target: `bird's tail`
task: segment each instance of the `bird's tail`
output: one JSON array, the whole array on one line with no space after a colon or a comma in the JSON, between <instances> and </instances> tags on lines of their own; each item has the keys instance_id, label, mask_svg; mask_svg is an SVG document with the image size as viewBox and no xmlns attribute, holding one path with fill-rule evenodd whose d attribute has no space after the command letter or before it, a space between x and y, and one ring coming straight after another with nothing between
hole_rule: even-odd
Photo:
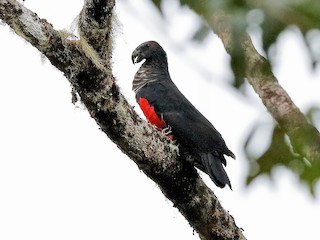
<instances>
[{"instance_id":1,"label":"bird's tail","mask_svg":"<svg viewBox=\"0 0 320 240\"><path fill-rule=\"evenodd\" d=\"M215 155L215 153L202 153L201 156L202 163L205 171L210 177L215 184L219 187L223 188L226 184L227 185L232 189L230 181L224 168L222 164L226 162L223 155Z\"/></svg>"}]
</instances>

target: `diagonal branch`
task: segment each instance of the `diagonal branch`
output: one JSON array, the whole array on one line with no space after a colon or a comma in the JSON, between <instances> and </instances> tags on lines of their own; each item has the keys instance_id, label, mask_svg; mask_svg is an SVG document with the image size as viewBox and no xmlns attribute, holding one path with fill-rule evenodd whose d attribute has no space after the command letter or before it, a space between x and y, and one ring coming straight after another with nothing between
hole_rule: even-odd
<instances>
[{"instance_id":1,"label":"diagonal branch","mask_svg":"<svg viewBox=\"0 0 320 240\"><path fill-rule=\"evenodd\" d=\"M304 115L294 103L288 94L279 83L272 71L269 62L256 51L249 36L245 34L242 45L246 64L245 75L248 81L259 96L267 109L280 126L286 133L290 139L295 151L299 153L318 166L320 163L320 135L317 129L312 125L308 121ZM225 35L233 36L230 33L230 28L220 28L218 23L222 20L226 21L226 17L218 14L214 16L210 22L212 27L224 43L226 49L230 53L230 49L234 43L228 40ZM237 40L234 38L229 38L233 41Z\"/></svg>"},{"instance_id":2,"label":"diagonal branch","mask_svg":"<svg viewBox=\"0 0 320 240\"><path fill-rule=\"evenodd\" d=\"M240 47L237 51L242 53L245 64L240 65L247 68L242 70L246 78L260 98L265 106L272 116L279 124L289 137L292 145L295 151L303 156L316 166L320 166L320 134L314 126L310 124L304 115L294 103L286 91L282 87L272 72L270 64L265 58L260 55L254 47L250 38L246 33L236 30L231 16L207 2L199 8L195 1L188 1L188 5L198 14L203 17L210 27L218 36L222 41L227 52L232 56L235 47Z\"/></svg>"},{"instance_id":3,"label":"diagonal branch","mask_svg":"<svg viewBox=\"0 0 320 240\"><path fill-rule=\"evenodd\" d=\"M162 133L157 131L144 121L142 121L120 92L111 71L110 61L112 48L112 22L114 1L98 0L87 0L81 13L79 25L81 39L78 41L70 40L66 34L53 29L52 25L44 19L40 19L37 15L14 0L0 0L0 18L5 22L19 35L35 47L49 59L52 64L62 71L80 97L91 115L99 126L120 149L132 159L145 174L157 183L165 196L172 201L174 205L188 221L193 228L198 232L201 239L245 239L240 229L235 225L235 221L221 205L212 191L206 186L193 167L186 160L196 158L180 148L180 157L172 150L173 146Z\"/></svg>"}]
</instances>

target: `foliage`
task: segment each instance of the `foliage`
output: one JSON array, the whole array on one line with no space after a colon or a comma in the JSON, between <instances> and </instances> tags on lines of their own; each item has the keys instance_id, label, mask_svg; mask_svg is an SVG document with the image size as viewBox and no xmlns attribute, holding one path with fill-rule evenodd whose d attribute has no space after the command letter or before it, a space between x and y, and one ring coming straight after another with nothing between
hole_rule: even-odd
<instances>
[{"instance_id":1,"label":"foliage","mask_svg":"<svg viewBox=\"0 0 320 240\"><path fill-rule=\"evenodd\" d=\"M262 33L261 42L266 56L270 57L271 52L270 49L277 41L279 35L289 27L294 27L300 30L303 37L311 62L313 68L320 64L320 60L320 1L316 0L279 0L273 1L257 0L179 0L182 7L188 7L205 19L209 19L218 11L223 11L231 17L232 34L235 38L239 38L244 33L252 29L260 29ZM291 144L283 130L275 122L273 127L271 143L267 150L260 156L254 156L247 145L253 141L255 132L263 126L258 124L253 127L244 144L244 151L250 164L250 171L246 182L249 184L258 176L262 174L266 174L270 175L273 168L281 165L286 167L296 173L300 178L302 182L306 183L312 193L313 193L315 185L320 179L320 167L316 164L312 164L306 159L293 151ZM235 44L229 52L231 56L231 67L235 76L233 86L240 89L244 82L244 70L246 68L240 40L233 43ZM202 42L212 30L204 20L202 24L194 34L193 40ZM312 106L306 115L310 121L314 124L319 120L319 109ZM161 7L165 0L151 0L161 13Z\"/></svg>"}]
</instances>

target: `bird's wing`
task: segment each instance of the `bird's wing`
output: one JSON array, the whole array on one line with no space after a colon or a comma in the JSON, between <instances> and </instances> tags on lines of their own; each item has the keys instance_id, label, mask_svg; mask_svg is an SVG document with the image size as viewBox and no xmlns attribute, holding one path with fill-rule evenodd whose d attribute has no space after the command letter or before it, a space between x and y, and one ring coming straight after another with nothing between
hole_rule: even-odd
<instances>
[{"instance_id":1,"label":"bird's wing","mask_svg":"<svg viewBox=\"0 0 320 240\"><path fill-rule=\"evenodd\" d=\"M171 80L170 78L169 80L152 83L148 83L144 88L140 90L136 97L137 97L138 102L140 97L146 98L151 106L154 106L154 109L158 116L162 116L164 120L172 129L173 133L182 144L192 147L197 147L195 150L202 152L208 152L206 153L217 151L220 153L228 155L232 154L230 150L226 146L224 141L221 135L207 119L199 112L179 90Z\"/></svg>"},{"instance_id":2,"label":"bird's wing","mask_svg":"<svg viewBox=\"0 0 320 240\"><path fill-rule=\"evenodd\" d=\"M173 134L185 145L200 152L207 153L217 151L223 154L226 153L225 150L226 146L219 132L213 127L211 123L206 120L202 115L196 115L188 113L172 111L173 112L169 112L163 113L163 117L167 125L169 125L172 129Z\"/></svg>"}]
</instances>

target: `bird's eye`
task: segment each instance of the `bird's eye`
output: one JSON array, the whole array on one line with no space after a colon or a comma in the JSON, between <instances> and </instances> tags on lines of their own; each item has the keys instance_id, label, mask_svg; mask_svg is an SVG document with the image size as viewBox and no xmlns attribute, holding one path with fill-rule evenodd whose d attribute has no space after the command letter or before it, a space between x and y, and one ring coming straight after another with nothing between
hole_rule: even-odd
<instances>
[{"instance_id":1,"label":"bird's eye","mask_svg":"<svg viewBox=\"0 0 320 240\"><path fill-rule=\"evenodd\" d=\"M150 48L150 45L148 44L145 46L148 48Z\"/></svg>"}]
</instances>

